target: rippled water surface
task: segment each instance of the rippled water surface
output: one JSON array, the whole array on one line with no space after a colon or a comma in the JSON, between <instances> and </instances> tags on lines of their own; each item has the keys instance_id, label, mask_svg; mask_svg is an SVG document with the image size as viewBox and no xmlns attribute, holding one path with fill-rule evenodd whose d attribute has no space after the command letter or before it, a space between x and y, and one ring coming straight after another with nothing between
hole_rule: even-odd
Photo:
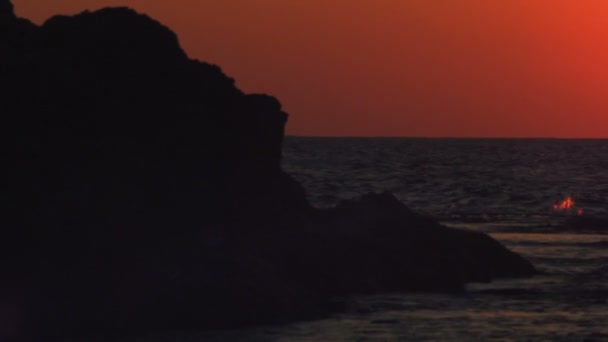
<instances>
[{"instance_id":1,"label":"rippled water surface","mask_svg":"<svg viewBox=\"0 0 608 342\"><path fill-rule=\"evenodd\" d=\"M487 232L513 250L525 256L544 274L533 279L502 281L486 284L471 284L463 296L421 295L397 295L360 298L355 312L333 320L309 324L309 336L285 336L286 340L424 340L525 340L608 341L608 227L606 218L608 206L608 140L480 139L374 139L288 138L285 145L284 167L305 185L312 202L319 206L331 205L342 199L370 192L391 191L406 204L416 210L434 217L449 225ZM554 210L553 205L571 195L576 207L571 210Z\"/></svg>"},{"instance_id":2,"label":"rippled water surface","mask_svg":"<svg viewBox=\"0 0 608 342\"><path fill-rule=\"evenodd\" d=\"M311 202L321 206L331 205L339 200L370 192L391 191L410 207L443 220L461 220L546 223L553 202L570 195L588 215L606 214L608 199L608 140L498 139L410 139L388 138L302 138L292 137L285 140L283 167L306 186Z\"/></svg>"},{"instance_id":3,"label":"rippled water surface","mask_svg":"<svg viewBox=\"0 0 608 342\"><path fill-rule=\"evenodd\" d=\"M510 248L528 258L544 274L531 279L498 281L488 284L470 284L465 293L452 295L424 294L386 294L352 298L346 311L321 320L234 331L182 333L145 337L140 341L547 341L608 341L608 224L608 140L408 139L286 138L283 167L304 185L312 202L318 206L329 206L340 200L371 192L392 191L407 205L420 212L434 217L449 225L487 232ZM555 211L552 206L570 195L583 214L578 216L575 210Z\"/></svg>"}]
</instances>

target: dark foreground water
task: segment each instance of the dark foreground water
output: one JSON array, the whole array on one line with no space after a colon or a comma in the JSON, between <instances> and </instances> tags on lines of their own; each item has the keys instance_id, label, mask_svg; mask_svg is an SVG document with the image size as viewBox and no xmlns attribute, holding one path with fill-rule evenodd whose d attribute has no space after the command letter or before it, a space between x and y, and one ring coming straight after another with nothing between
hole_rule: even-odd
<instances>
[{"instance_id":1,"label":"dark foreground water","mask_svg":"<svg viewBox=\"0 0 608 342\"><path fill-rule=\"evenodd\" d=\"M235 331L176 333L143 337L139 341L487 341L608 341L608 225L604 219L608 214L608 140L410 139L286 138L284 168L306 186L311 201L318 206L329 206L340 200L371 192L392 191L406 204L419 212L432 216L449 225L484 231L532 261L544 274L533 279L500 281L489 284L470 284L466 293L458 295L414 294L385 294L353 298L347 311L321 320ZM558 208L569 195L575 203L570 208Z\"/></svg>"}]
</instances>

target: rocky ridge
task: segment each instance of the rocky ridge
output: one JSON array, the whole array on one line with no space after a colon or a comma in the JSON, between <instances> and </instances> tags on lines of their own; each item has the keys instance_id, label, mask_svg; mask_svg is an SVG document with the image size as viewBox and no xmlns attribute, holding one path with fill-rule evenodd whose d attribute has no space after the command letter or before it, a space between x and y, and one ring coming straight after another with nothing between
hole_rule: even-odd
<instances>
[{"instance_id":1,"label":"rocky ridge","mask_svg":"<svg viewBox=\"0 0 608 342\"><path fill-rule=\"evenodd\" d=\"M331 297L386 291L460 291L467 282L534 275L534 266L484 234L448 228L413 212L389 194L370 195L327 209L314 209L307 202L303 188L280 168L282 138L287 116L276 99L267 95L245 94L216 66L190 59L180 47L176 35L157 21L127 8L110 8L68 16L55 16L39 26L15 16L10 1L0 0L0 75L3 148L4 207L8 209L2 229L2 297L5 303L0 309L0 336L30 337L128 333L158 329L198 329L239 326L314 316L331 309Z\"/></svg>"}]
</instances>

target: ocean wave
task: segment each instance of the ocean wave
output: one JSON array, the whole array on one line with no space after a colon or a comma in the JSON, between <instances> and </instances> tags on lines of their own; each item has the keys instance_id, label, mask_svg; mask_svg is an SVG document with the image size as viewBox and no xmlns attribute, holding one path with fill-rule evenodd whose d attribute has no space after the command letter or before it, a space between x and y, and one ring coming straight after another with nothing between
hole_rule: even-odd
<instances>
[{"instance_id":1,"label":"ocean wave","mask_svg":"<svg viewBox=\"0 0 608 342\"><path fill-rule=\"evenodd\" d=\"M608 265L604 265L597 268L591 270L585 273L584 273L580 275L586 277L599 278L607 278L608 276Z\"/></svg>"},{"instance_id":2,"label":"ocean wave","mask_svg":"<svg viewBox=\"0 0 608 342\"><path fill-rule=\"evenodd\" d=\"M593 249L596 248L604 248L608 247L608 240L590 242L572 241L544 241L524 240L516 241L510 241L509 244L514 245L522 246L545 247L550 247L565 246L587 248Z\"/></svg>"}]
</instances>

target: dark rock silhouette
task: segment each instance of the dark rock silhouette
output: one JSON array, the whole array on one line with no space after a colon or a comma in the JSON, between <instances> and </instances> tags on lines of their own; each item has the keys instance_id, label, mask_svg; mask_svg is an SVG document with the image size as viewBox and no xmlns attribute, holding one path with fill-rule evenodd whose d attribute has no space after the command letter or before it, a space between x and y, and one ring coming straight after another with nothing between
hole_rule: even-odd
<instances>
[{"instance_id":1,"label":"dark rock silhouette","mask_svg":"<svg viewBox=\"0 0 608 342\"><path fill-rule=\"evenodd\" d=\"M497 277L534 275L533 266L484 234L450 229L410 211L389 194L371 195L323 211L310 207L301 186L280 169L281 147L287 115L272 96L243 94L217 66L189 59L170 30L154 20L126 8L111 8L69 16L56 16L40 26L15 17L10 1L0 1L0 69L2 128L3 204L7 211L2 229L0 299L13 298L0 308L0 335L31 333L30 337L129 332L154 329L227 327L307 317L326 311L331 296L392 290L459 290L469 281L487 281Z\"/></svg>"},{"instance_id":2,"label":"dark rock silhouette","mask_svg":"<svg viewBox=\"0 0 608 342\"><path fill-rule=\"evenodd\" d=\"M11 0L1 0L0 3L0 17L16 18L15 17L13 4L9 1Z\"/></svg>"}]
</instances>

